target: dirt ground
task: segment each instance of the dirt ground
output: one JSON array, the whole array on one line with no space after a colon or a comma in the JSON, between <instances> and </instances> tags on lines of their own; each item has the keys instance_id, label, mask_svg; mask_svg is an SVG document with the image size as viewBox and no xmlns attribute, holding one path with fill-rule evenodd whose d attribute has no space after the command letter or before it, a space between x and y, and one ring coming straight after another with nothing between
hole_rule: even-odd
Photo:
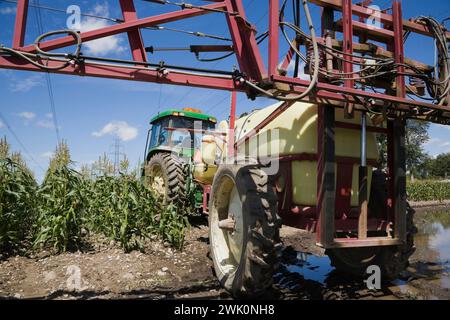
<instances>
[{"instance_id":1,"label":"dirt ground","mask_svg":"<svg viewBox=\"0 0 450 320\"><path fill-rule=\"evenodd\" d=\"M113 242L98 239L89 251L51 255L45 251L30 257L17 256L0 259L0 298L7 299L184 299L232 299L221 287L213 274L211 261L208 256L208 232L205 220L196 220L189 231L186 248L182 251L177 251L156 240L148 243L145 248L145 252L134 251L126 254ZM372 291L367 289L361 279L354 279L335 271L321 249L315 246L314 236L295 229L283 227L282 232L284 247L282 262L274 277L275 283L272 292L268 293L269 298L286 299L450 299L449 232L450 226L446 224L439 225L439 217L429 211L419 210L416 215L419 232L416 243L417 249L411 260L411 265L401 278L391 283L383 285L382 290ZM446 208L445 213L450 216L450 210ZM443 238L432 238L443 234Z\"/></svg>"}]
</instances>

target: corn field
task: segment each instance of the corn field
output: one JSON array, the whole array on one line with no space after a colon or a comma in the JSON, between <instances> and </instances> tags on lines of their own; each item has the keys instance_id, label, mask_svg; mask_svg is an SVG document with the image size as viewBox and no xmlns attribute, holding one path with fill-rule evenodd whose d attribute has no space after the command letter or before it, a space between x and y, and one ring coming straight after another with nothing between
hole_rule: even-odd
<instances>
[{"instance_id":1,"label":"corn field","mask_svg":"<svg viewBox=\"0 0 450 320\"><path fill-rule=\"evenodd\" d=\"M437 201L450 200L450 182L441 181L435 180L424 180L422 181L416 181L412 183L410 181L407 185L407 192L409 200L414 201Z\"/></svg>"},{"instance_id":2,"label":"corn field","mask_svg":"<svg viewBox=\"0 0 450 320\"><path fill-rule=\"evenodd\" d=\"M50 249L55 253L80 249L90 234L101 234L117 242L126 252L137 249L142 249L146 240L157 237L179 249L183 247L186 229L188 228L187 209L178 210L176 204L165 205L133 174L122 173L118 176L104 175L93 178L74 170L67 146L63 143L57 149L42 183L38 184L19 154L12 155L4 138L0 143L0 254L22 251L27 252L44 248Z\"/></svg>"}]
</instances>

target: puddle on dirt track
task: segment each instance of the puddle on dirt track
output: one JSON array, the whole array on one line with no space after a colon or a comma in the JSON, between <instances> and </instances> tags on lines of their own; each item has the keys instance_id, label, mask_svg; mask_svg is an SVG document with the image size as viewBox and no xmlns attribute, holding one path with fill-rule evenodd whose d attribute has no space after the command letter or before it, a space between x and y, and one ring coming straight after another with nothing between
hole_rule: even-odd
<instances>
[{"instance_id":1,"label":"puddle on dirt track","mask_svg":"<svg viewBox=\"0 0 450 320\"><path fill-rule=\"evenodd\" d=\"M330 265L330 259L326 256L314 255L310 253L295 251L290 245L285 248L282 255L282 262L275 276L275 286L280 293L280 299L450 299L450 210L443 211L418 211L414 219L418 229L415 239L416 251L410 259L410 266L397 280L383 284L382 289L376 291L368 290L362 279L357 279L338 272Z\"/></svg>"}]
</instances>

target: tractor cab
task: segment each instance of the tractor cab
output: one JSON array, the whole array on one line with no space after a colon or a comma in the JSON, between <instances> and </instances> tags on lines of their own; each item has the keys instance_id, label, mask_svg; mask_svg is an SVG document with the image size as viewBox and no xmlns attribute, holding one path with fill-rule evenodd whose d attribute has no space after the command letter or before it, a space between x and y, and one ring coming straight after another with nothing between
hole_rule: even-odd
<instances>
[{"instance_id":1,"label":"tractor cab","mask_svg":"<svg viewBox=\"0 0 450 320\"><path fill-rule=\"evenodd\" d=\"M194 155L199 153L202 148L203 138L214 132L217 120L214 117L204 114L199 109L186 108L184 109L170 109L160 113L152 118L150 122L152 126L148 133L145 152L146 158L142 171L142 176L146 184L159 195L162 196L165 202L175 202L185 198L193 189L195 196L195 206L201 209L202 203L202 197L203 193L201 187L192 181L198 181L194 179L193 174L195 172ZM211 170L201 170L201 176L211 173Z\"/></svg>"},{"instance_id":2,"label":"tractor cab","mask_svg":"<svg viewBox=\"0 0 450 320\"><path fill-rule=\"evenodd\" d=\"M148 150L146 153L148 160L156 151L168 151L177 153L181 158L192 158L196 149L200 149L201 139L202 135L214 130L217 121L216 118L202 113L201 110L190 108L182 109L170 109L160 113L152 118L150 122L152 126L148 134L147 145Z\"/></svg>"}]
</instances>

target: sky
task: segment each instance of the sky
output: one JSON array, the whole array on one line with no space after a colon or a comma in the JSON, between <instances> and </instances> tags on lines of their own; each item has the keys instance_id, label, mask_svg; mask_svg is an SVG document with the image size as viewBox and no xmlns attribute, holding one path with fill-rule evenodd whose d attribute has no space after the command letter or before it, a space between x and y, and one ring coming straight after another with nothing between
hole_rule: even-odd
<instances>
[{"instance_id":1,"label":"sky","mask_svg":"<svg viewBox=\"0 0 450 320\"><path fill-rule=\"evenodd\" d=\"M223 91L117 80L70 76L50 74L55 106L52 113L46 74L0 69L0 110L14 133L0 120L0 136L6 136L13 150L21 151L37 178L42 178L57 144L57 132L68 144L76 167L94 162L100 155L112 152L115 139L119 139L122 153L126 153L133 167L142 161L150 118L158 112L170 108L180 108L189 107L198 108L220 119L227 119L229 110L230 93ZM66 10L70 5L78 5L83 13L122 19L117 0L86 1L82 0L39 0L40 5ZM218 40L190 36L168 31L142 30L145 46L172 47L186 47L192 44L224 44ZM96 56L125 59L131 59L126 35L122 34L105 39L84 43L82 49L83 53ZM232 70L237 63L233 56L220 62L204 63L196 61L194 55L188 52L161 52L148 56L150 62L164 61L169 64L226 70ZM168 24L165 26L191 31L199 31L229 38L224 16L215 13L196 18ZM416 17L420 15L430 15L442 20L450 15L450 1L430 0L403 0L403 13L405 17ZM414 36L409 38L405 48L408 57L430 64L434 63L433 41L422 36ZM0 0L0 43L11 47L16 5L9 0ZM450 151L450 127L432 125L429 131L431 140L423 146L431 156ZM243 0L248 20L255 24L260 34L267 29L268 0ZM43 32L65 29L69 14L40 9ZM156 4L140 0L134 0L140 18L176 10L173 6ZM244 94L238 94L237 114L276 103L263 97L250 102ZM27 26L26 43L30 45L39 34L37 10L31 7ZM82 17L81 30L90 30L103 27L112 23L94 18ZM310 5L316 29L320 30L319 7ZM266 41L259 46L265 62L268 50ZM384 8L389 6L389 0L375 0L374 4ZM199 5L209 2L196 0L184 1ZM287 45L282 40L280 55L287 50ZM302 14L302 26L307 25ZM204 57L216 56L212 54Z\"/></svg>"}]
</instances>

